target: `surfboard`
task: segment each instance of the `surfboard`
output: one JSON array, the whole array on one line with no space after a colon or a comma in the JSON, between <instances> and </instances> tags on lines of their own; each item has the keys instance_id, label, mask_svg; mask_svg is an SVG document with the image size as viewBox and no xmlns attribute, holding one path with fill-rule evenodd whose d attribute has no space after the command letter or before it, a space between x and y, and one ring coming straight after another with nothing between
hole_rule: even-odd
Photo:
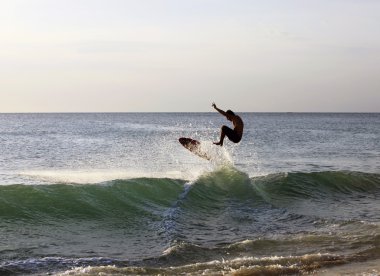
<instances>
[{"instance_id":1,"label":"surfboard","mask_svg":"<svg viewBox=\"0 0 380 276\"><path fill-rule=\"evenodd\" d=\"M191 152L200 157L204 159L209 160L211 159L211 157L206 151L202 150L201 145L202 144L198 141L190 138L186 138L182 137L180 139L179 137L179 142L187 149Z\"/></svg>"}]
</instances>

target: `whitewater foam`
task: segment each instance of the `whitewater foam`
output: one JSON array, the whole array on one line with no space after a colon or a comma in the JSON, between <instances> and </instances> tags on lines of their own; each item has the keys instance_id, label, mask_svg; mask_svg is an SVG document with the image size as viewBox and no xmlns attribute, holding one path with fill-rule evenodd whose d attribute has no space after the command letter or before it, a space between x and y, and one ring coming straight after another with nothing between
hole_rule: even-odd
<instances>
[{"instance_id":1,"label":"whitewater foam","mask_svg":"<svg viewBox=\"0 0 380 276\"><path fill-rule=\"evenodd\" d=\"M58 183L77 184L95 184L119 179L124 180L139 178L162 178L179 179L187 181L191 181L197 178L205 172L205 168L199 167L195 167L191 170L183 171L178 170L168 171L161 171L163 172L155 171L151 172L147 171L131 170L126 171L122 170L58 170L28 171L20 172L19 176L23 177L30 180L41 181L44 184L54 184ZM33 182L31 184L39 184Z\"/></svg>"},{"instance_id":2,"label":"whitewater foam","mask_svg":"<svg viewBox=\"0 0 380 276\"><path fill-rule=\"evenodd\" d=\"M146 267L134 266L118 267L114 265L98 266L87 266L77 267L54 275L93 275L110 274L114 275L137 274L155 275L159 274L170 275L245 275L257 274L259 275L268 274L290 274L314 271L327 265L344 263L344 257L330 254L311 254L300 256L270 256L261 258L249 257L236 258L228 260L223 259L219 260L214 260L206 262L197 262L180 266L160 267Z\"/></svg>"}]
</instances>

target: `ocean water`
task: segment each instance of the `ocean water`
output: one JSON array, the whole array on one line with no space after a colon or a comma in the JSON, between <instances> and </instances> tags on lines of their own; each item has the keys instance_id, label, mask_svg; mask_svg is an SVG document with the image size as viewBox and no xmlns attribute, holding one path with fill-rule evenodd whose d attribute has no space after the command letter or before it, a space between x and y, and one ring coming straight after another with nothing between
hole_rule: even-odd
<instances>
[{"instance_id":1,"label":"ocean water","mask_svg":"<svg viewBox=\"0 0 380 276\"><path fill-rule=\"evenodd\" d=\"M211 144L218 139L221 125L230 123L217 113L94 113L90 114L0 114L0 275L65 275L157 275L251 275L318 274L327 275L343 273L351 274L375 275L380 273L380 114L286 113L239 113L246 124L242 143L234 144L226 140L224 148ZM191 153L178 142L179 137L196 138L213 157L211 161L204 160Z\"/></svg>"}]
</instances>

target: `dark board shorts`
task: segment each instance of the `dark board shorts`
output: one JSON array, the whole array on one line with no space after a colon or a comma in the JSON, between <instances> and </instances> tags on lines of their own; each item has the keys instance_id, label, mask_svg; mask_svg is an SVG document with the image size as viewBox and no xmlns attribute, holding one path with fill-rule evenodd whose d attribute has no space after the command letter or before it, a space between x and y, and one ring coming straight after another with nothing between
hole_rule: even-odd
<instances>
[{"instance_id":1,"label":"dark board shorts","mask_svg":"<svg viewBox=\"0 0 380 276\"><path fill-rule=\"evenodd\" d=\"M235 143L241 142L240 141L242 137L235 131L228 127L224 125L222 128L222 129L226 135L229 139L231 141Z\"/></svg>"}]
</instances>

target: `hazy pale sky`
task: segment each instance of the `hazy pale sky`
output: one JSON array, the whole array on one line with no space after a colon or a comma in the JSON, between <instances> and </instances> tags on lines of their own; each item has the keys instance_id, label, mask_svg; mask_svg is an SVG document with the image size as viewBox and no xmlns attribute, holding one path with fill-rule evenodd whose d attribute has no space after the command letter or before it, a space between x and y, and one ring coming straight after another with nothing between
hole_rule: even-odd
<instances>
[{"instance_id":1,"label":"hazy pale sky","mask_svg":"<svg viewBox=\"0 0 380 276\"><path fill-rule=\"evenodd\" d=\"M305 0L301 1L210 0L0 0L0 112L125 112L148 111L213 111L211 104L214 100L220 108L238 111L295 111L380 112L380 0Z\"/></svg>"}]
</instances>

